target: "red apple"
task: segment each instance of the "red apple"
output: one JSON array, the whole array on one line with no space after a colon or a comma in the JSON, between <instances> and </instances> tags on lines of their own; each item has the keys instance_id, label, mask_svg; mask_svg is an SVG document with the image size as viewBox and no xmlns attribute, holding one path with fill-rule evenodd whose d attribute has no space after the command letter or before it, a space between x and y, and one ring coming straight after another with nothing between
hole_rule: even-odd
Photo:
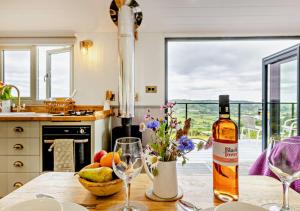
<instances>
[{"instance_id":1,"label":"red apple","mask_svg":"<svg viewBox=\"0 0 300 211\"><path fill-rule=\"evenodd\" d=\"M98 162L99 163L101 158L108 153L104 150L102 150L98 152L94 155L94 162Z\"/></svg>"}]
</instances>

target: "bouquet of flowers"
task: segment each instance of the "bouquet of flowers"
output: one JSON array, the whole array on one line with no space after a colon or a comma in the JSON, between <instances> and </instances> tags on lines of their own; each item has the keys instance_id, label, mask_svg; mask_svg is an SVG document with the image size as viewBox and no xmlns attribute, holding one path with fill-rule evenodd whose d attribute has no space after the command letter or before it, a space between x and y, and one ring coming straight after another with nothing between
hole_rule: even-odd
<instances>
[{"instance_id":1,"label":"bouquet of flowers","mask_svg":"<svg viewBox=\"0 0 300 211\"><path fill-rule=\"evenodd\" d=\"M191 139L188 138L188 134L191 126L191 119L186 119L182 125L175 115L174 107L175 103L170 102L165 105L161 106L161 110L165 111L165 115L161 117L155 119L151 114L149 109L147 113L144 118L145 122L140 123L140 131L143 132L148 129L152 131L151 138L152 140L150 144L146 146L145 151L145 160L147 164L151 169L154 176L158 174L157 167L159 161L163 162L174 161L179 157L181 157L183 166L187 162L188 158L187 159L186 154L190 152L196 148L200 150L204 148L209 148L210 141L205 141L203 140L196 143Z\"/></svg>"}]
</instances>

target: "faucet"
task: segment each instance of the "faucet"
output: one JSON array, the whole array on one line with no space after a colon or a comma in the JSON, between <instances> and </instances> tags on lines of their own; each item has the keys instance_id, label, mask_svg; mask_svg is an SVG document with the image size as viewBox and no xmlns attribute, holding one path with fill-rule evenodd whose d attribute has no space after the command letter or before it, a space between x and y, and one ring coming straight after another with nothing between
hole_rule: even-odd
<instances>
[{"instance_id":1,"label":"faucet","mask_svg":"<svg viewBox=\"0 0 300 211\"><path fill-rule=\"evenodd\" d=\"M20 95L20 91L16 86L12 85L5 85L2 90L2 95L4 92L5 88L14 88L17 92L17 97L18 95L17 100L18 98L17 112L20 112L22 109Z\"/></svg>"}]
</instances>

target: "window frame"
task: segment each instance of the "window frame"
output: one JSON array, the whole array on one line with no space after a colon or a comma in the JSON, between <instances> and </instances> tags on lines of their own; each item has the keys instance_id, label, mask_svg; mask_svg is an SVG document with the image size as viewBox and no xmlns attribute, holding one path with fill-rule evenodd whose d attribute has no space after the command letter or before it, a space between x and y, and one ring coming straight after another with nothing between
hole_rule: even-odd
<instances>
[{"instance_id":1,"label":"window frame","mask_svg":"<svg viewBox=\"0 0 300 211\"><path fill-rule=\"evenodd\" d=\"M70 91L71 93L74 88L74 45L72 44L59 44L29 45L0 45L0 81L4 81L4 56L3 51L7 50L9 51L18 50L22 51L23 50L29 50L30 52L30 97L21 97L22 102L27 103L41 103L46 99L39 99L39 88L38 83L39 85L39 80L38 76L39 72L38 61L39 63L38 56L38 47L41 46L61 46L60 50L61 49L66 49L66 48L70 49L70 53L71 57L70 62L71 62L70 75ZM65 47L65 46L69 46L70 47Z\"/></svg>"},{"instance_id":2,"label":"window frame","mask_svg":"<svg viewBox=\"0 0 300 211\"><path fill-rule=\"evenodd\" d=\"M52 75L50 67L51 67L51 54L57 54L69 52L70 54L70 73L69 77L70 83L70 91L69 95L70 95L73 89L73 67L73 51L72 46L68 46L70 47L64 47L56 49L48 50L46 52L46 73L47 77L46 82L46 98L51 98L51 85L52 87L51 75ZM50 74L50 78L49 76ZM67 97L66 95L65 97Z\"/></svg>"},{"instance_id":3,"label":"window frame","mask_svg":"<svg viewBox=\"0 0 300 211\"><path fill-rule=\"evenodd\" d=\"M21 99L25 101L34 101L34 97L36 94L36 84L37 86L36 79L36 68L34 64L36 63L36 50L34 46L30 45L23 45L19 46L0 46L0 80L3 81L4 81L4 56L3 52L6 51L30 51L30 96L28 97L22 97Z\"/></svg>"},{"instance_id":4,"label":"window frame","mask_svg":"<svg viewBox=\"0 0 300 211\"><path fill-rule=\"evenodd\" d=\"M167 37L169 36L164 37L164 56L165 80L164 89L165 99L165 103L169 102L168 101L168 95L169 91L168 88L169 84L168 77L169 72L168 65L169 55L168 48L168 44L171 42L180 42L197 41L201 42L210 41L228 41L228 40L232 41L263 40L294 40L292 39L299 40L300 36L275 36L269 35L271 36L247 36L241 37L237 36L229 37L231 36L225 37L185 37L179 36ZM265 102L266 96L267 96L265 92L267 88L264 83L262 86L262 91L263 93L261 101L263 110L263 119L265 118L263 121L262 130L263 128L262 149L263 150L266 148L267 144L267 136L265 126L266 122L266 116L267 114L265 110L266 109L264 104ZM262 61L263 73L264 74L266 74L265 68L266 58ZM262 83L266 80L267 76L263 75L262 79ZM300 87L298 87L298 99L300 99ZM299 117L297 121L298 121L298 126L300 123L300 117ZM298 75L298 79L300 82L300 72ZM297 131L300 135L300 127L298 127L298 131ZM300 110L300 102L298 105L298 110ZM300 56L300 50L298 50L298 56ZM298 62L298 68L300 68L300 62ZM299 115L300 116L300 112Z\"/></svg>"}]
</instances>

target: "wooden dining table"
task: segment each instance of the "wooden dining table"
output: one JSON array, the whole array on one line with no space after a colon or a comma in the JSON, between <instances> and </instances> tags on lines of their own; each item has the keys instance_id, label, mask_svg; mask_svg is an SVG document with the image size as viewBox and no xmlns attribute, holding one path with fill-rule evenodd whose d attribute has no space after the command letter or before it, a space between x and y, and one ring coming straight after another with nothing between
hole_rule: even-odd
<instances>
[{"instance_id":1,"label":"wooden dining table","mask_svg":"<svg viewBox=\"0 0 300 211\"><path fill-rule=\"evenodd\" d=\"M35 198L38 193L46 194L51 196L62 202L72 202L83 205L91 210L106 210L110 207L119 203L123 203L125 198L124 190L114 195L107 197L96 197L82 187L78 180L78 176L74 176L74 173L63 173L53 172L51 173L45 173L34 179L18 189L1 199L0 200L0 209L18 202ZM239 176L240 192L240 201L247 202L256 205L260 205L268 203L281 203L282 195L282 187L280 182L273 178L262 176ZM212 175L188 175L180 174L178 180L181 187L184 193L183 199L194 204L200 208L207 208L215 206L220 202L214 200L212 189ZM145 191L151 186L151 182L145 174L141 174L133 180L131 187L131 200L141 203L147 206L149 210L166 211L176 210L176 202L158 202L149 200L145 195ZM291 189L290 192L290 204L291 206L300 208L300 194Z\"/></svg>"}]
</instances>

